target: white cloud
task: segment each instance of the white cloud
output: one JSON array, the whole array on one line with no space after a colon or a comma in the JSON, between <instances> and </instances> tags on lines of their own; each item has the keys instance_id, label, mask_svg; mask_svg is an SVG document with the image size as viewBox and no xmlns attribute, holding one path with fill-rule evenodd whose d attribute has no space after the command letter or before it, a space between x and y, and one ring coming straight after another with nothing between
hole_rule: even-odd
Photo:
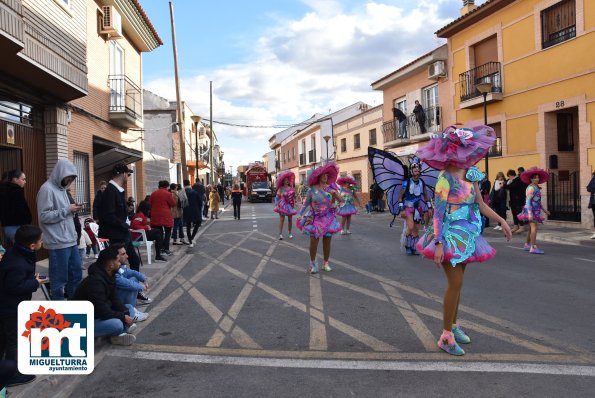
<instances>
[{"instance_id":1,"label":"white cloud","mask_svg":"<svg viewBox=\"0 0 595 398\"><path fill-rule=\"evenodd\" d=\"M182 80L182 95L196 114L208 119L209 105L209 79L213 79L213 119L236 124L255 125L271 125L290 121L299 122L318 112L335 111L360 100L376 106L382 101L382 94L371 90L371 83L441 44L432 33L452 20L453 0L383 1L359 3L348 10L345 1L301 0L312 9L299 20L275 20L254 45L252 58L239 63L227 65L213 71ZM233 163L237 165L258 159L268 150L268 139L276 130L260 128L247 128L216 125L215 130L218 134L228 164ZM176 98L172 79L160 79L146 82L146 88L171 100Z\"/></svg>"}]
</instances>

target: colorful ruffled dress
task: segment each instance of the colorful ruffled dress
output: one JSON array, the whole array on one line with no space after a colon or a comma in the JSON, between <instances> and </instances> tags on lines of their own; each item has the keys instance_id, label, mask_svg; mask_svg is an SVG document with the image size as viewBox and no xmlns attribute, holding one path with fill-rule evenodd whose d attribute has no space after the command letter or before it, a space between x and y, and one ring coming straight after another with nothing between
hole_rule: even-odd
<instances>
[{"instance_id":1,"label":"colorful ruffled dress","mask_svg":"<svg viewBox=\"0 0 595 398\"><path fill-rule=\"evenodd\" d=\"M357 209L354 204L355 198L355 193L353 189L344 187L341 187L339 192L343 200L343 201L339 206L336 212L337 215L343 216L347 216L357 214Z\"/></svg>"},{"instance_id":2,"label":"colorful ruffled dress","mask_svg":"<svg viewBox=\"0 0 595 398\"><path fill-rule=\"evenodd\" d=\"M297 210L295 208L295 190L291 187L287 187L283 186L277 190L276 199L276 204L273 210L281 215L290 216L297 214Z\"/></svg>"},{"instance_id":3,"label":"colorful ruffled dress","mask_svg":"<svg viewBox=\"0 0 595 398\"><path fill-rule=\"evenodd\" d=\"M305 234L319 239L322 237L328 237L340 231L341 227L336 218L334 209L332 205L332 196L330 192L334 188L330 186L323 190L318 188L311 187L308 192L296 223L297 228Z\"/></svg>"},{"instance_id":4,"label":"colorful ruffled dress","mask_svg":"<svg viewBox=\"0 0 595 398\"><path fill-rule=\"evenodd\" d=\"M443 246L444 260L450 262L453 267L460 263L482 262L494 257L496 252L481 235L482 223L479 206L476 202L476 194L473 182L480 182L485 175L472 166L466 173L466 179L460 179L446 171L440 173L435 189L435 200L433 224L429 226L417 244L417 249L425 258L434 259L434 255L436 242L441 242Z\"/></svg>"},{"instance_id":5,"label":"colorful ruffled dress","mask_svg":"<svg viewBox=\"0 0 595 398\"><path fill-rule=\"evenodd\" d=\"M522 212L518 215L518 219L522 221L532 222L537 223L542 223L544 220L541 213L541 187L530 184L526 190L526 202Z\"/></svg>"}]
</instances>

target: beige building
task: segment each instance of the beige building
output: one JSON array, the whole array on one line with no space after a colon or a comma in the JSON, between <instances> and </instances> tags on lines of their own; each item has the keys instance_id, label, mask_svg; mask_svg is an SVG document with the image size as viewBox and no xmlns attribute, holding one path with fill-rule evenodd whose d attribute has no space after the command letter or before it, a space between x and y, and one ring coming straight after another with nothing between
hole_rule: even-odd
<instances>
[{"instance_id":1,"label":"beige building","mask_svg":"<svg viewBox=\"0 0 595 398\"><path fill-rule=\"evenodd\" d=\"M392 151L398 156L404 156L412 154L429 139L432 133L440 132L444 127L454 123L450 87L446 83L449 79L446 72L448 53L447 45L443 45L418 58L376 81L372 83L373 89L383 91L383 119L382 130L384 141L384 149ZM406 132L406 138L399 138L399 123L395 116L395 109L401 110L406 116L405 126ZM414 113L415 101L419 102L423 109L423 118L421 119Z\"/></svg>"},{"instance_id":2,"label":"beige building","mask_svg":"<svg viewBox=\"0 0 595 398\"><path fill-rule=\"evenodd\" d=\"M384 138L382 133L383 117L383 106L381 105L369 109L334 126L334 144L337 149L336 160L339 166L341 175L350 175L354 177L357 183L357 187L361 194L360 199L364 205L369 199L369 188L373 183L373 177L370 165L368 159L368 147L384 148Z\"/></svg>"}]
</instances>

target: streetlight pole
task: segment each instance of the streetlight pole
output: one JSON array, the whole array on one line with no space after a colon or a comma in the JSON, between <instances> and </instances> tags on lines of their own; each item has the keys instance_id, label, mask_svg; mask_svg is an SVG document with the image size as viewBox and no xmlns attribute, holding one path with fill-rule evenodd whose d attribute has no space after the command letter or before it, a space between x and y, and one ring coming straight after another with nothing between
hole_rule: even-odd
<instances>
[{"instance_id":1,"label":"streetlight pole","mask_svg":"<svg viewBox=\"0 0 595 398\"><path fill-rule=\"evenodd\" d=\"M484 123L487 127L487 95L492 89L492 83L489 81L487 81L483 83L478 83L476 86L477 90L483 95ZM485 171L486 177L489 181L489 167L488 163L489 155L489 149L485 156Z\"/></svg>"},{"instance_id":2,"label":"streetlight pole","mask_svg":"<svg viewBox=\"0 0 595 398\"><path fill-rule=\"evenodd\" d=\"M331 137L330 137L327 132L323 137L326 143L326 161L328 164L329 159L328 148L328 143Z\"/></svg>"}]
</instances>

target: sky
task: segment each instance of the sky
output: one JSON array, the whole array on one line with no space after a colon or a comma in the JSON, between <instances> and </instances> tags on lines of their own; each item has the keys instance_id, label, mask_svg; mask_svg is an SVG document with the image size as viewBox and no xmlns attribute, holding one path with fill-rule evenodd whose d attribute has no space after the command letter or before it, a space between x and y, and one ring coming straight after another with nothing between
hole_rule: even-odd
<instances>
[{"instance_id":1,"label":"sky","mask_svg":"<svg viewBox=\"0 0 595 398\"><path fill-rule=\"evenodd\" d=\"M227 170L258 160L269 151L268 139L283 128L269 128L273 126L297 124L317 113L335 112L360 100L374 107L382 103L382 92L371 89L371 83L444 43L443 39L436 38L434 32L460 16L461 0L225 0L221 1L173 0L182 101L186 101L196 115L209 119L209 81L213 86L213 121ZM143 55L144 88L172 101L176 100L169 6L168 0L140 0L142 5L164 43L160 48ZM240 127L217 124L218 121L244 126ZM480 6L485 0L480 0L475 3Z\"/></svg>"}]
</instances>

